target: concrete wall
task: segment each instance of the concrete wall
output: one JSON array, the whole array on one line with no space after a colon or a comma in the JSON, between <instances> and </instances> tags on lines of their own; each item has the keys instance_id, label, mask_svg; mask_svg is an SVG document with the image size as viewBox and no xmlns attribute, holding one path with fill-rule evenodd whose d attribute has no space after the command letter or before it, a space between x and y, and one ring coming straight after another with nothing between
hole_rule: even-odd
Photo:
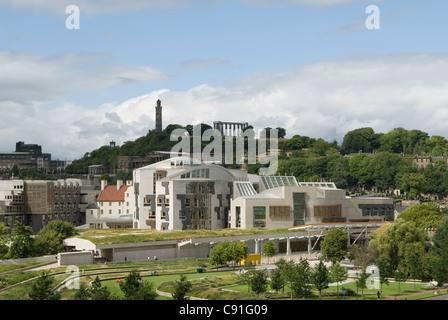
<instances>
[{"instance_id":1,"label":"concrete wall","mask_svg":"<svg viewBox=\"0 0 448 320\"><path fill-rule=\"evenodd\" d=\"M58 256L58 263L60 266L69 265L78 265L89 264L93 264L93 252L89 251L84 251L80 252L73 252L59 253Z\"/></svg>"}]
</instances>

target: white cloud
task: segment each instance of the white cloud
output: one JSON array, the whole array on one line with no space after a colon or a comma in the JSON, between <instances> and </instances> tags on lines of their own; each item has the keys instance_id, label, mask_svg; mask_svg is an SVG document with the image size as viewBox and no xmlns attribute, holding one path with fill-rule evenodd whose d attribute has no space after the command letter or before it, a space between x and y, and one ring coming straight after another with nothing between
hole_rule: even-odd
<instances>
[{"instance_id":1,"label":"white cloud","mask_svg":"<svg viewBox=\"0 0 448 320\"><path fill-rule=\"evenodd\" d=\"M183 68L192 70L209 69L216 67L221 67L230 68L232 67L232 63L228 60L224 59L194 59L190 60L182 61L180 64Z\"/></svg>"},{"instance_id":2,"label":"white cloud","mask_svg":"<svg viewBox=\"0 0 448 320\"><path fill-rule=\"evenodd\" d=\"M154 129L154 107L157 99L161 98L163 109L163 126L174 122L183 125L205 122L212 125L214 121L235 121L248 122L257 129L267 127L285 127L288 137L297 134L340 141L347 131L370 125L377 132L386 132L400 126L409 129L419 129L432 135L437 134L448 137L448 130L445 125L448 120L448 54L409 54L370 55L354 56L343 60L327 61L300 66L283 74L256 74L219 87L204 84L185 91L158 90L117 104L106 103L93 110L75 105L64 104L52 110L46 110L39 104L26 105L20 102L0 101L0 109L3 115L0 121L0 134L11 138L0 140L0 148L7 151L12 149L11 139L41 144L45 152L49 152L61 158L77 158L114 140L119 144L135 139L146 134L148 130Z\"/></svg>"},{"instance_id":3,"label":"white cloud","mask_svg":"<svg viewBox=\"0 0 448 320\"><path fill-rule=\"evenodd\" d=\"M130 0L126 1L118 0L60 0L56 1L52 0L42 0L38 1L32 0L0 0L0 6L6 6L18 10L38 12L48 12L60 15L65 15L65 9L70 5L75 5L79 7L81 13L96 14L105 14L121 12L129 12L147 9L177 7L192 6L199 5L206 6L218 4L221 2L225 4L225 0L217 0L212 2L201 0L165 0L161 1L155 0ZM370 3L366 0L236 0L243 4L253 6L272 6L285 5L289 4L310 6L325 7L340 5L351 3ZM377 0L378 3L384 0Z\"/></svg>"},{"instance_id":4,"label":"white cloud","mask_svg":"<svg viewBox=\"0 0 448 320\"><path fill-rule=\"evenodd\" d=\"M109 61L109 56L101 54L66 54L58 56L44 57L35 55L11 52L0 52L0 95L0 101L13 101L21 103L40 102L51 102L58 96L89 91L94 89L105 88L116 84L125 85L141 82L147 82L165 79L165 75L157 69L147 66L130 66L116 65Z\"/></svg>"},{"instance_id":5,"label":"white cloud","mask_svg":"<svg viewBox=\"0 0 448 320\"><path fill-rule=\"evenodd\" d=\"M65 9L71 5L75 5L79 7L81 13L96 14L104 14L131 11L136 11L144 9L158 8L187 5L193 2L189 0L166 0L162 1L150 0L131 0L127 1L117 0L60 0L56 1L52 0L42 0L38 1L32 0L0 0L0 6L5 6L17 10L40 12L48 12L53 14L64 15L66 14Z\"/></svg>"}]
</instances>

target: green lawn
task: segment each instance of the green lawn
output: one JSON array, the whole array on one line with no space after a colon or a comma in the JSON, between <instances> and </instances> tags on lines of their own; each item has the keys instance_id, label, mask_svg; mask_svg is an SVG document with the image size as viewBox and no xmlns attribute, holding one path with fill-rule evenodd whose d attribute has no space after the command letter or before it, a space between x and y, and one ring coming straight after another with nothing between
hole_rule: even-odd
<instances>
[{"instance_id":1,"label":"green lawn","mask_svg":"<svg viewBox=\"0 0 448 320\"><path fill-rule=\"evenodd\" d=\"M358 290L358 295L356 295L357 290L355 281L340 285L339 286L339 296L337 286L330 286L329 288L322 291L322 300L377 300L377 292L380 291L382 298L389 297L395 297L429 290L425 286L425 284L417 283L415 285L415 289L413 283L399 283L391 282L387 285L383 285L382 289L370 289ZM226 288L228 289L243 292L247 292L249 286L245 285L236 285ZM306 297L305 300L314 300L318 299L318 291L312 288L312 297ZM341 288L343 287L346 289L351 289L354 294L350 296L342 294ZM290 297L290 290L287 285L284 292L280 293L280 296L286 297ZM270 294L271 298L275 296ZM432 297L432 294L428 295Z\"/></svg>"}]
</instances>

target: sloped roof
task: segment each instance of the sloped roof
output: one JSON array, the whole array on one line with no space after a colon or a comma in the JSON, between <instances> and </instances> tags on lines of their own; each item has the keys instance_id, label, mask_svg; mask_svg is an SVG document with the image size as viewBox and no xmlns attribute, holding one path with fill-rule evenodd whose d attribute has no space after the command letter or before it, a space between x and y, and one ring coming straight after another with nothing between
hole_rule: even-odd
<instances>
[{"instance_id":1,"label":"sloped roof","mask_svg":"<svg viewBox=\"0 0 448 320\"><path fill-rule=\"evenodd\" d=\"M124 201L125 197L125 193L127 190L129 186L127 185L123 185L118 191L116 185L112 185L110 186L106 186L99 196L98 201L101 202L106 201L110 202L117 201Z\"/></svg>"}]
</instances>

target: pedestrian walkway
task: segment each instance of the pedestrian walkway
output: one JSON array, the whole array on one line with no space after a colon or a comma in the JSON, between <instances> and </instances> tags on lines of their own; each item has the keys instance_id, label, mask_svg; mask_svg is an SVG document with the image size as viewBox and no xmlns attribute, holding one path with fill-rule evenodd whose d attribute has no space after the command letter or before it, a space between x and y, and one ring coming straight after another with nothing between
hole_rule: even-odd
<instances>
[{"instance_id":1,"label":"pedestrian walkway","mask_svg":"<svg viewBox=\"0 0 448 320\"><path fill-rule=\"evenodd\" d=\"M419 292L414 293L410 294L403 295L391 297L388 297L380 300L400 300L404 299L406 300L408 298L425 294L430 294L431 292L434 296L437 295L440 290L446 289L447 288L444 288L440 289L435 289ZM437 293L435 293L436 291Z\"/></svg>"}]
</instances>

